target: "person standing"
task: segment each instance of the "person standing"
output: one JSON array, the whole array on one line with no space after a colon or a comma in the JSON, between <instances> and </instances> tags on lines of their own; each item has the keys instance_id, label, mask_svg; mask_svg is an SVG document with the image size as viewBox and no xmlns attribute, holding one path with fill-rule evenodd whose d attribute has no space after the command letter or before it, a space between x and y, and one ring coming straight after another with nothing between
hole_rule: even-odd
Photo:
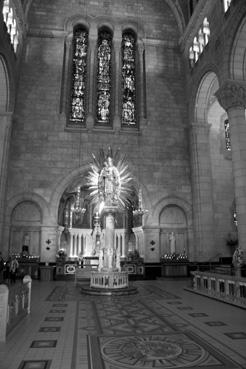
<instances>
[{"instance_id":1,"label":"person standing","mask_svg":"<svg viewBox=\"0 0 246 369\"><path fill-rule=\"evenodd\" d=\"M10 281L11 283L15 283L16 282L16 278L17 270L19 266L19 264L16 258L17 257L13 257L10 263Z\"/></svg>"}]
</instances>

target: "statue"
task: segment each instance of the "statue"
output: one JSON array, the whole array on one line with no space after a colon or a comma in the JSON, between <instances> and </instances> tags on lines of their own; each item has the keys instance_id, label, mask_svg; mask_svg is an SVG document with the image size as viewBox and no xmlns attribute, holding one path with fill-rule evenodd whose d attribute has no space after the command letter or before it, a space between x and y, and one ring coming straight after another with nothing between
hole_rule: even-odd
<instances>
[{"instance_id":1,"label":"statue","mask_svg":"<svg viewBox=\"0 0 246 369\"><path fill-rule=\"evenodd\" d=\"M240 247L237 247L234 252L233 257L233 263L234 267L236 267L241 266L241 265L243 261L243 253Z\"/></svg>"},{"instance_id":2,"label":"statue","mask_svg":"<svg viewBox=\"0 0 246 369\"><path fill-rule=\"evenodd\" d=\"M119 193L120 181L120 176L118 170L113 164L113 159L109 156L105 162L104 161L104 166L99 176L98 186L99 188L99 196L100 200L105 202L105 204L110 206L115 205L117 205Z\"/></svg>"},{"instance_id":3,"label":"statue","mask_svg":"<svg viewBox=\"0 0 246 369\"><path fill-rule=\"evenodd\" d=\"M23 246L29 246L30 244L30 235L27 233L26 233L23 238Z\"/></svg>"},{"instance_id":4,"label":"statue","mask_svg":"<svg viewBox=\"0 0 246 369\"><path fill-rule=\"evenodd\" d=\"M176 249L176 240L174 232L171 232L169 235L169 241L170 253L173 254L175 253Z\"/></svg>"}]
</instances>

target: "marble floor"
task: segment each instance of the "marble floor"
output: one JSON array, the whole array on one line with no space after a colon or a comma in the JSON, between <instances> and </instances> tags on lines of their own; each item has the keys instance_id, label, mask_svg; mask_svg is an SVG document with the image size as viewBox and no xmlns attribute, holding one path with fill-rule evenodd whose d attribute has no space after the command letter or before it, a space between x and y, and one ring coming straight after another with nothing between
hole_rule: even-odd
<instances>
[{"instance_id":1,"label":"marble floor","mask_svg":"<svg viewBox=\"0 0 246 369\"><path fill-rule=\"evenodd\" d=\"M246 310L207 298L185 290L191 283L189 279L181 280L160 279L131 282L139 289L137 295L111 297L107 296L93 296L83 295L73 281L54 281L48 282L34 281L32 291L32 312L8 335L6 344L0 343L0 369L143 369L155 368L220 369L246 368Z\"/></svg>"}]
</instances>

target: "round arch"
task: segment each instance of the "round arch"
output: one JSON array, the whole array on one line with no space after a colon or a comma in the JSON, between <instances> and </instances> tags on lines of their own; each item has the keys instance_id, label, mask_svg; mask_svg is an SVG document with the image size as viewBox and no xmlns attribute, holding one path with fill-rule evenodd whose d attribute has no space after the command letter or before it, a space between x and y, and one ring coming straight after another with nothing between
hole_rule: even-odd
<instances>
[{"instance_id":1,"label":"round arch","mask_svg":"<svg viewBox=\"0 0 246 369\"><path fill-rule=\"evenodd\" d=\"M155 224L159 224L159 219L160 215L164 208L168 206L176 206L183 210L187 218L187 223L188 227L191 227L192 221L192 208L190 204L187 201L180 198L176 196L168 196L159 200L153 207L153 213L152 218Z\"/></svg>"},{"instance_id":2,"label":"round arch","mask_svg":"<svg viewBox=\"0 0 246 369\"><path fill-rule=\"evenodd\" d=\"M211 99L218 88L218 80L217 76L214 72L210 71L206 73L205 74L200 81L199 86L197 90L195 102L194 107L194 121L196 122L200 122L202 123L207 122L207 115L208 107L211 103Z\"/></svg>"},{"instance_id":3,"label":"round arch","mask_svg":"<svg viewBox=\"0 0 246 369\"><path fill-rule=\"evenodd\" d=\"M8 73L7 66L4 59L2 55L0 53L0 84L1 88L0 99L0 112L6 112L8 111L9 99L9 78Z\"/></svg>"},{"instance_id":4,"label":"round arch","mask_svg":"<svg viewBox=\"0 0 246 369\"><path fill-rule=\"evenodd\" d=\"M5 215L5 220L6 224L10 224L12 211L16 208L17 205L23 202L27 202L29 201L35 203L39 209L42 216L42 223L47 220L50 219L50 213L48 204L44 198L37 194L33 193L28 193L24 192L11 197L7 202L7 207Z\"/></svg>"},{"instance_id":5,"label":"round arch","mask_svg":"<svg viewBox=\"0 0 246 369\"><path fill-rule=\"evenodd\" d=\"M88 172L89 168L89 164L85 164L81 166L81 167L74 170L70 173L67 174L66 177L59 181L54 187L55 188L51 195L50 200L50 213L52 214L53 220L57 222L58 216L58 212L60 200L65 190L73 183L75 187L80 181L80 183L85 181L85 174Z\"/></svg>"},{"instance_id":6,"label":"round arch","mask_svg":"<svg viewBox=\"0 0 246 369\"><path fill-rule=\"evenodd\" d=\"M232 79L239 80L245 80L246 78L246 52L245 45L246 23L246 17L244 13L244 17L239 26L237 30L237 32L233 40L233 44L231 49L230 58L230 74Z\"/></svg>"}]
</instances>

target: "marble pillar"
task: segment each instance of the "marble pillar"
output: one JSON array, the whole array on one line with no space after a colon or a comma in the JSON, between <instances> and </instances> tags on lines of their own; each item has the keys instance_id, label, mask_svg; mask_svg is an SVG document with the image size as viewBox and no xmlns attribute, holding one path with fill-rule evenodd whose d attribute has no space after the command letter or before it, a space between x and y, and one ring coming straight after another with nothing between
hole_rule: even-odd
<instances>
[{"instance_id":1,"label":"marble pillar","mask_svg":"<svg viewBox=\"0 0 246 369\"><path fill-rule=\"evenodd\" d=\"M209 140L210 126L205 122L194 122L191 126L190 134L191 148L192 178L193 214L194 212L194 259L200 261L205 261L216 256L216 249L214 243L214 218L212 188L212 184L211 161L209 147Z\"/></svg>"},{"instance_id":2,"label":"marble pillar","mask_svg":"<svg viewBox=\"0 0 246 369\"><path fill-rule=\"evenodd\" d=\"M245 118L246 100L246 84L238 83L234 81L226 81L216 93L216 96L221 106L227 111L230 128L231 147L233 175L235 191L235 198L238 227L238 234L239 246L243 252L243 257L245 261L246 247L246 122Z\"/></svg>"}]
</instances>

